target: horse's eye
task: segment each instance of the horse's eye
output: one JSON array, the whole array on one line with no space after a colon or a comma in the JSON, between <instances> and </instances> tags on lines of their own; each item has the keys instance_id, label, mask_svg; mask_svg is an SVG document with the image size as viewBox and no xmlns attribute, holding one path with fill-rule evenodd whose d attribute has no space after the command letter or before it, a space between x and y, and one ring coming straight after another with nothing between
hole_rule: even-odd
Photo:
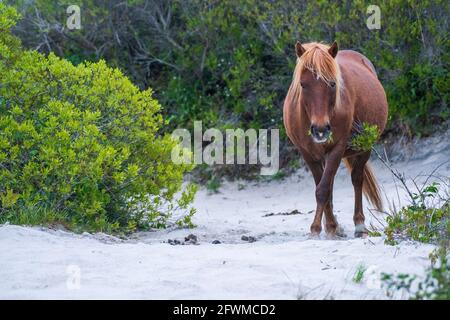
<instances>
[{"instance_id":1,"label":"horse's eye","mask_svg":"<svg viewBox=\"0 0 450 320\"><path fill-rule=\"evenodd\" d=\"M333 89L336 85L336 83L334 82L330 82L330 85Z\"/></svg>"},{"instance_id":2,"label":"horse's eye","mask_svg":"<svg viewBox=\"0 0 450 320\"><path fill-rule=\"evenodd\" d=\"M300 84L302 88L305 88L305 85L302 81Z\"/></svg>"}]
</instances>

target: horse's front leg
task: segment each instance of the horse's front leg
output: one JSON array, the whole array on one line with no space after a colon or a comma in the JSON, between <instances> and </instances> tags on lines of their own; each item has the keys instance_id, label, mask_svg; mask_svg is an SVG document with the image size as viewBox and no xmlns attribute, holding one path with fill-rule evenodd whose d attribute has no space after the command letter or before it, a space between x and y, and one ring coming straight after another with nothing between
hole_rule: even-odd
<instances>
[{"instance_id":1,"label":"horse's front leg","mask_svg":"<svg viewBox=\"0 0 450 320\"><path fill-rule=\"evenodd\" d=\"M331 181L331 186L329 195L329 199L326 204L324 209L325 219L326 223L325 224L326 233L331 237L338 236L344 236L343 230L339 226L336 218L333 212L333 184L334 180ZM316 187L318 186L321 180L324 170L322 161L314 161L305 157L304 158L313 175L315 182ZM315 230L319 232L321 230Z\"/></svg>"},{"instance_id":2,"label":"horse's front leg","mask_svg":"<svg viewBox=\"0 0 450 320\"><path fill-rule=\"evenodd\" d=\"M327 232L335 233L337 225L335 218L332 212L332 197L331 199L334 177L339 167L342 156L345 150L345 145L341 146L337 145L330 153L325 163L325 168L319 183L316 185L316 210L314 220L310 229L312 235L319 235L321 231L322 218L324 210L327 210ZM328 209L327 206L331 206Z\"/></svg>"},{"instance_id":3,"label":"horse's front leg","mask_svg":"<svg viewBox=\"0 0 450 320\"><path fill-rule=\"evenodd\" d=\"M316 188L316 190L322 178L323 174L323 161L321 160L317 160L310 156L308 152L302 152L303 157L311 172L313 176L315 182ZM318 225L313 223L314 227L314 230L312 225L311 227L311 234L316 235L320 234L321 230L321 215L323 214L320 214L320 219L317 214L317 212L314 221L318 220L319 221Z\"/></svg>"}]
</instances>

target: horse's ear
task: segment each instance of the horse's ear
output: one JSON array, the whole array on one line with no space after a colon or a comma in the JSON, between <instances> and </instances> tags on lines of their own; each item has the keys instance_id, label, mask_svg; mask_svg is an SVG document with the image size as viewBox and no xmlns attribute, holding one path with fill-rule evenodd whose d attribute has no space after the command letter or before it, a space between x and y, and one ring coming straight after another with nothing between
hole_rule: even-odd
<instances>
[{"instance_id":1,"label":"horse's ear","mask_svg":"<svg viewBox=\"0 0 450 320\"><path fill-rule=\"evenodd\" d=\"M329 54L334 58L335 58L338 52L338 45L336 41L335 40L328 50Z\"/></svg>"},{"instance_id":2,"label":"horse's ear","mask_svg":"<svg viewBox=\"0 0 450 320\"><path fill-rule=\"evenodd\" d=\"M303 55L306 50L305 49L301 44L299 41L297 41L295 47L296 54L299 58Z\"/></svg>"}]
</instances>

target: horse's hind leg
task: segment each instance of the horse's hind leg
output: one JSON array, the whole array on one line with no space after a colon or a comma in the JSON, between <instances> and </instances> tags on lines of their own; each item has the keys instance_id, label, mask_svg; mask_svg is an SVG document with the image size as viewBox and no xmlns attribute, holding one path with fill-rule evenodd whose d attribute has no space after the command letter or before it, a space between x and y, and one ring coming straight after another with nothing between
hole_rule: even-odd
<instances>
[{"instance_id":1,"label":"horse's hind leg","mask_svg":"<svg viewBox=\"0 0 450 320\"><path fill-rule=\"evenodd\" d=\"M327 234L334 235L336 232L337 226L337 222L333 213L333 188L334 180L332 180L330 190L329 199L326 205L325 206L325 211L324 209L325 215L325 227Z\"/></svg>"},{"instance_id":2,"label":"horse's hind leg","mask_svg":"<svg viewBox=\"0 0 450 320\"><path fill-rule=\"evenodd\" d=\"M361 237L366 236L368 232L366 228L364 223L365 219L363 211L362 200L362 192L364 180L364 168L370 156L370 151L356 156L349 160L352 164L351 177L354 188L355 196L354 216L353 218L355 226L355 237Z\"/></svg>"}]
</instances>

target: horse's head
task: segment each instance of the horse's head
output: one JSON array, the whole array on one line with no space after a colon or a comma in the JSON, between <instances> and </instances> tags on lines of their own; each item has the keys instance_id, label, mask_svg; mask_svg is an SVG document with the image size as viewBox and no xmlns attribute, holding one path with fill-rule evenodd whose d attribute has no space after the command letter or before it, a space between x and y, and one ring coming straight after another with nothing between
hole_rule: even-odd
<instances>
[{"instance_id":1,"label":"horse's head","mask_svg":"<svg viewBox=\"0 0 450 320\"><path fill-rule=\"evenodd\" d=\"M335 42L330 46L318 43L311 43L303 45L298 41L295 46L297 57L297 65L294 75L294 79L291 89L299 91L293 95L296 96L297 101L305 111L310 121L310 133L313 139L317 143L324 143L330 138L332 131L331 120L334 110L339 105L340 91L342 84L339 67L335 59L338 51L337 43Z\"/></svg>"}]
</instances>

